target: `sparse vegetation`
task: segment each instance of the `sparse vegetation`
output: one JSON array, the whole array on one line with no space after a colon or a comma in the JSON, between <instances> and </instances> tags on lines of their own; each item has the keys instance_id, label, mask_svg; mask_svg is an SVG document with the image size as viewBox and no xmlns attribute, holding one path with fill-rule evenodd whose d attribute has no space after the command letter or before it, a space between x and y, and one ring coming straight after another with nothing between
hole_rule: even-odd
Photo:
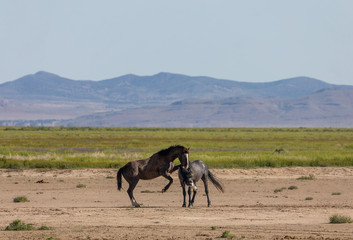
<instances>
[{"instance_id":1,"label":"sparse vegetation","mask_svg":"<svg viewBox=\"0 0 353 240\"><path fill-rule=\"evenodd\" d=\"M32 224L27 224L18 219L16 220L15 220L11 223L4 229L7 231L21 231L38 230L50 230L53 228L43 225L40 227L36 229Z\"/></svg>"},{"instance_id":2,"label":"sparse vegetation","mask_svg":"<svg viewBox=\"0 0 353 240\"><path fill-rule=\"evenodd\" d=\"M78 184L77 183L76 188L86 188L86 185L84 184Z\"/></svg>"},{"instance_id":3,"label":"sparse vegetation","mask_svg":"<svg viewBox=\"0 0 353 240\"><path fill-rule=\"evenodd\" d=\"M293 185L289 187L288 186L288 190L294 190L298 189L298 187Z\"/></svg>"},{"instance_id":4,"label":"sparse vegetation","mask_svg":"<svg viewBox=\"0 0 353 240\"><path fill-rule=\"evenodd\" d=\"M29 202L29 201L26 196L18 196L20 197L15 197L13 200L13 202L19 203L20 202Z\"/></svg>"},{"instance_id":5,"label":"sparse vegetation","mask_svg":"<svg viewBox=\"0 0 353 240\"><path fill-rule=\"evenodd\" d=\"M274 192L275 193L281 192L287 188L283 187L281 188L275 189Z\"/></svg>"},{"instance_id":6,"label":"sparse vegetation","mask_svg":"<svg viewBox=\"0 0 353 240\"><path fill-rule=\"evenodd\" d=\"M224 231L221 236L221 238L228 238L232 239L236 237L235 236L234 234L230 234L230 232L228 231Z\"/></svg>"},{"instance_id":7,"label":"sparse vegetation","mask_svg":"<svg viewBox=\"0 0 353 240\"><path fill-rule=\"evenodd\" d=\"M212 230L216 230L218 228L216 226L212 226L211 228Z\"/></svg>"},{"instance_id":8,"label":"sparse vegetation","mask_svg":"<svg viewBox=\"0 0 353 240\"><path fill-rule=\"evenodd\" d=\"M84 127L0 127L0 135L6 137L0 138L0 168L20 169L25 168L71 169L76 168L118 168L130 161L147 157L161 149L176 144L190 146L193 159L201 159L211 168L246 168L269 167L306 166L353 166L353 129L280 128L106 128Z\"/></svg>"},{"instance_id":9,"label":"sparse vegetation","mask_svg":"<svg viewBox=\"0 0 353 240\"><path fill-rule=\"evenodd\" d=\"M33 224L26 224L20 220L15 220L4 229L7 231L22 231L31 230L35 230L35 228L31 225Z\"/></svg>"},{"instance_id":10,"label":"sparse vegetation","mask_svg":"<svg viewBox=\"0 0 353 240\"><path fill-rule=\"evenodd\" d=\"M299 180L315 180L316 178L313 174L309 174L309 176L302 176L296 179Z\"/></svg>"},{"instance_id":11,"label":"sparse vegetation","mask_svg":"<svg viewBox=\"0 0 353 240\"><path fill-rule=\"evenodd\" d=\"M352 218L348 216L340 215L337 214L330 217L330 223L336 224L343 223L351 223L353 222Z\"/></svg>"},{"instance_id":12,"label":"sparse vegetation","mask_svg":"<svg viewBox=\"0 0 353 240\"><path fill-rule=\"evenodd\" d=\"M309 201L314 199L312 198L314 197L306 197L305 200L309 200Z\"/></svg>"},{"instance_id":13,"label":"sparse vegetation","mask_svg":"<svg viewBox=\"0 0 353 240\"><path fill-rule=\"evenodd\" d=\"M341 195L341 193L339 192L333 192L332 195Z\"/></svg>"},{"instance_id":14,"label":"sparse vegetation","mask_svg":"<svg viewBox=\"0 0 353 240\"><path fill-rule=\"evenodd\" d=\"M50 230L53 228L51 227L47 227L49 226L42 225L42 226L37 229L40 230Z\"/></svg>"},{"instance_id":15,"label":"sparse vegetation","mask_svg":"<svg viewBox=\"0 0 353 240\"><path fill-rule=\"evenodd\" d=\"M141 193L154 193L155 191L146 190L142 190Z\"/></svg>"}]
</instances>

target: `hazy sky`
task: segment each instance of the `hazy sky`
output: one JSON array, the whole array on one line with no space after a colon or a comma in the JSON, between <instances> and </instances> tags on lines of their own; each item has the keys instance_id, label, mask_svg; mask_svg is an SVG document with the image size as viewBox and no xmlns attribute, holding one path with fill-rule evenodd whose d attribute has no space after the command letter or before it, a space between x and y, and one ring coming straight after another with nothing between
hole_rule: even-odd
<instances>
[{"instance_id":1,"label":"hazy sky","mask_svg":"<svg viewBox=\"0 0 353 240\"><path fill-rule=\"evenodd\" d=\"M43 70L76 80L101 80L127 74L152 75L162 71L197 76L206 76L239 81L256 82L273 81L298 76L307 76L320 79L330 83L353 85L353 0L243 0L179 0L175 1L161 0L103 0L99 1L83 0L0 0L0 83L13 80L28 74Z\"/></svg>"}]
</instances>

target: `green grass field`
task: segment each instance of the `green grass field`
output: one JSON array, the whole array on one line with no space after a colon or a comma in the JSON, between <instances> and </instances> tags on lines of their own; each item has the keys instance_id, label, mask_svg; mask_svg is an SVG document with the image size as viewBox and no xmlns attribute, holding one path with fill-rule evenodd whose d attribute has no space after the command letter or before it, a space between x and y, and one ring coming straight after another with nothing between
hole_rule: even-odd
<instances>
[{"instance_id":1,"label":"green grass field","mask_svg":"<svg viewBox=\"0 0 353 240\"><path fill-rule=\"evenodd\" d=\"M212 168L246 168L269 167L306 166L353 166L353 129L272 128L95 128L85 127L81 128L71 127L0 127L0 168L117 168L129 161L145 158L160 150L176 144L190 147L190 160L203 160ZM174 163L180 163L177 159Z\"/></svg>"}]
</instances>

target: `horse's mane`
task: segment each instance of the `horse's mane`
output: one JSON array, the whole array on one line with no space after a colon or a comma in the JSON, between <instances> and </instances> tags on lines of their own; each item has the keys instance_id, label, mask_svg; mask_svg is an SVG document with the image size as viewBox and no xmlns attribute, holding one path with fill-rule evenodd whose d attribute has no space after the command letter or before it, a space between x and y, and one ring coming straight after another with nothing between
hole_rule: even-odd
<instances>
[{"instance_id":1,"label":"horse's mane","mask_svg":"<svg viewBox=\"0 0 353 240\"><path fill-rule=\"evenodd\" d=\"M168 147L170 148L163 149L156 153L161 156L166 156L170 154L170 152L176 148L186 148L180 145L175 145L173 146Z\"/></svg>"}]
</instances>

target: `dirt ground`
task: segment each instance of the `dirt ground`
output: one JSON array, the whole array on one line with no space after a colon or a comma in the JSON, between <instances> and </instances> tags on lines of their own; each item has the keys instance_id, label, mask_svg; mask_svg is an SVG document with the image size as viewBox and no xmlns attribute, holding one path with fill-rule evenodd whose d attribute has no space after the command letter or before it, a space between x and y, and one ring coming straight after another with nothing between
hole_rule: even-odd
<instances>
[{"instance_id":1,"label":"dirt ground","mask_svg":"<svg viewBox=\"0 0 353 240\"><path fill-rule=\"evenodd\" d=\"M220 239L225 230L236 239L353 239L353 224L329 224L330 215L339 214L353 217L353 168L281 168L279 169L215 169L211 170L225 186L225 193L220 193L210 182L210 197L213 204L208 209L202 181L198 183L199 190L193 208L182 208L182 193L177 174L173 173L174 183L166 193L161 193L161 189L169 182L162 177L148 181L140 181L135 190L135 198L143 206L139 208L132 208L126 191L128 185L123 178L123 191L119 192L116 187L116 171L104 169L76 170L53 170L49 171L37 170L0 170L0 239ZM50 230L16 231L5 231L6 226L18 219L37 228L43 225L53 228ZM14 203L13 199L19 196L26 196L30 202ZM308 176L313 173L315 180L296 180L302 176ZM77 184L85 184L85 188L78 188ZM289 186L296 186L297 189L289 190ZM276 193L275 189L282 189ZM313 200L306 200L309 196Z\"/></svg>"}]
</instances>

